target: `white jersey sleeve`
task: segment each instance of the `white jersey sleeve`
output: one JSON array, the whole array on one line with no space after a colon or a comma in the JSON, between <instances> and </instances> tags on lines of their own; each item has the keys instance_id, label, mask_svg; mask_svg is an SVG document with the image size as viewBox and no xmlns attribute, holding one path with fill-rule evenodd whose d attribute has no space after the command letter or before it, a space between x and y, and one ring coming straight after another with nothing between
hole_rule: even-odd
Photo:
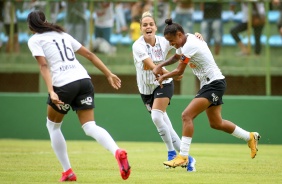
<instances>
[{"instance_id":1,"label":"white jersey sleeve","mask_svg":"<svg viewBox=\"0 0 282 184\"><path fill-rule=\"evenodd\" d=\"M40 46L39 42L40 41L33 38L35 37L31 37L28 42L28 46L32 54L32 56L44 56L45 58L45 55L42 47Z\"/></svg>"},{"instance_id":2,"label":"white jersey sleeve","mask_svg":"<svg viewBox=\"0 0 282 184\"><path fill-rule=\"evenodd\" d=\"M182 54L186 56L188 58L190 58L188 65L189 66L200 81L200 85L201 87L204 85L211 83L212 81L225 78L222 74L216 63L208 46L206 42L199 39L194 35L192 34L187 34L187 38L186 42L183 47L179 48L176 52L181 55Z\"/></svg>"}]
</instances>

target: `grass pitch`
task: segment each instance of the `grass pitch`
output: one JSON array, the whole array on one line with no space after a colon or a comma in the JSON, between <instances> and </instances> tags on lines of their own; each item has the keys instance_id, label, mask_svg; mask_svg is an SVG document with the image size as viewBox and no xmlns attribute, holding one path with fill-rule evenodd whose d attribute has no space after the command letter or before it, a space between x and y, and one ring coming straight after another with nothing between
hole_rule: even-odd
<instances>
[{"instance_id":1,"label":"grass pitch","mask_svg":"<svg viewBox=\"0 0 282 184\"><path fill-rule=\"evenodd\" d=\"M261 184L282 183L282 145L259 145L259 152L255 159L250 159L250 151L246 144L201 144L193 143L191 147L191 155L195 157L197 161L196 167L198 172L188 173L184 168L165 169L162 163L166 158L166 149L164 144L160 142L118 142L119 147L127 149L129 161L132 168L131 175L128 180L122 180L119 173L117 163L113 155L101 146L96 141L67 141L70 160L74 171L77 175L78 179L77 183L92 183L115 184L123 183L134 184L177 184L186 183L228 184L232 183L241 184L253 184L251 183ZM61 175L62 169L54 154L49 141L21 140L14 140L0 139L0 184L44 183L48 184L57 183Z\"/></svg>"}]
</instances>

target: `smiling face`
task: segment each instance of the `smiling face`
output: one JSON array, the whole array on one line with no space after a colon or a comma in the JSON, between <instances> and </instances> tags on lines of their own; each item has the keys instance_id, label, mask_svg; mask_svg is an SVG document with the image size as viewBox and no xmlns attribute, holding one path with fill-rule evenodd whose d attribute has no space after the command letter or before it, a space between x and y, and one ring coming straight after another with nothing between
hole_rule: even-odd
<instances>
[{"instance_id":1,"label":"smiling face","mask_svg":"<svg viewBox=\"0 0 282 184\"><path fill-rule=\"evenodd\" d=\"M157 30L157 29L154 19L151 17L144 17L141 22L141 31L145 39L146 40L155 39L155 34Z\"/></svg>"},{"instance_id":2,"label":"smiling face","mask_svg":"<svg viewBox=\"0 0 282 184\"><path fill-rule=\"evenodd\" d=\"M163 36L165 37L168 42L169 40L170 45L177 49L183 46L182 33L178 32L177 31L176 35L171 34L167 34Z\"/></svg>"}]
</instances>

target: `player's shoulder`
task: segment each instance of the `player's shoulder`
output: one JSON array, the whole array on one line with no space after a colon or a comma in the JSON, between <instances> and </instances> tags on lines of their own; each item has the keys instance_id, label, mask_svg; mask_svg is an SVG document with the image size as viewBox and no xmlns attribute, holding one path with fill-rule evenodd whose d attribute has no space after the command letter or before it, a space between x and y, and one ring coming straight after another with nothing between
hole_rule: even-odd
<instances>
[{"instance_id":1,"label":"player's shoulder","mask_svg":"<svg viewBox=\"0 0 282 184\"><path fill-rule=\"evenodd\" d=\"M186 34L188 38L194 39L198 39L195 34L189 33Z\"/></svg>"},{"instance_id":2,"label":"player's shoulder","mask_svg":"<svg viewBox=\"0 0 282 184\"><path fill-rule=\"evenodd\" d=\"M28 44L33 43L39 40L39 34L33 34L28 40Z\"/></svg>"},{"instance_id":3,"label":"player's shoulder","mask_svg":"<svg viewBox=\"0 0 282 184\"><path fill-rule=\"evenodd\" d=\"M134 48L143 47L141 46L146 46L146 43L143 36L139 37L133 44L132 47Z\"/></svg>"},{"instance_id":4,"label":"player's shoulder","mask_svg":"<svg viewBox=\"0 0 282 184\"><path fill-rule=\"evenodd\" d=\"M202 40L195 35L193 34L188 34L188 43L195 46L200 45L206 43L204 42L206 41Z\"/></svg>"}]
</instances>

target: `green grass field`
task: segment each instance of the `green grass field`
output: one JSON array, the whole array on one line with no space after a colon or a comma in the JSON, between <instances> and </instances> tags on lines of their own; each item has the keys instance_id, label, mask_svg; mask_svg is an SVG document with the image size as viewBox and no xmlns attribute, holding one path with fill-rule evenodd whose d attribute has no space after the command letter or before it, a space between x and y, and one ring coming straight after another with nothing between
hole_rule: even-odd
<instances>
[{"instance_id":1,"label":"green grass field","mask_svg":"<svg viewBox=\"0 0 282 184\"><path fill-rule=\"evenodd\" d=\"M165 169L162 163L166 158L166 150L164 144L160 142L118 142L119 147L127 149L129 161L132 168L132 173L128 180L122 180L119 174L117 163L113 155L94 141L67 141L69 154L73 169L77 175L78 179L77 183L92 183L115 184L121 183L136 184L170 184L192 183L223 184L231 183L242 184L273 184L282 183L282 145L259 145L259 151L256 159L251 159L249 149L246 144L192 144L190 154L195 157L197 161L197 172L189 173L184 168ZM0 139L0 184L39 183L58 183L62 170L51 148L49 141L21 140L14 140Z\"/></svg>"}]
</instances>

